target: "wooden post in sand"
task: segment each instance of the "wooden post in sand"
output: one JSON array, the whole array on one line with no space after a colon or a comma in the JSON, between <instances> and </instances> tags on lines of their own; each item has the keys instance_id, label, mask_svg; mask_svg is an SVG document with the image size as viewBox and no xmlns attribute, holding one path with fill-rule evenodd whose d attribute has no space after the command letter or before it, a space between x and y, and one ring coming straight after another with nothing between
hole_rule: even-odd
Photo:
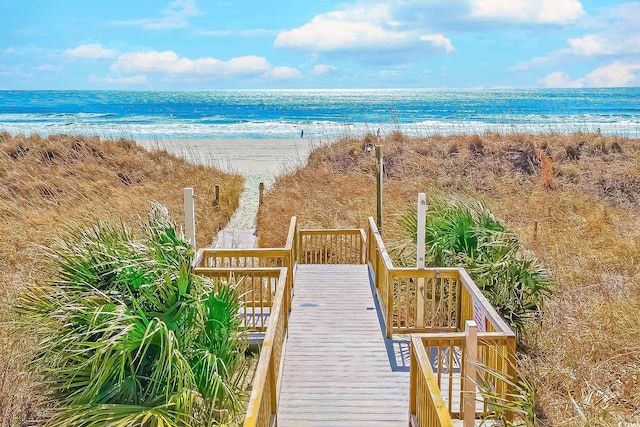
<instances>
[{"instance_id":1,"label":"wooden post in sand","mask_svg":"<svg viewBox=\"0 0 640 427\"><path fill-rule=\"evenodd\" d=\"M375 148L375 152L377 164L376 172L377 174L376 180L377 214L376 218L377 218L376 224L380 233L382 234L382 188L383 181L383 157L381 153L381 146L377 145Z\"/></svg>"},{"instance_id":2,"label":"wooden post in sand","mask_svg":"<svg viewBox=\"0 0 640 427\"><path fill-rule=\"evenodd\" d=\"M416 248L417 252L416 263L419 270L425 269L425 240L426 218L427 203L426 201L426 193L418 193L417 216L417 244ZM417 282L416 297L416 307L417 311L416 316L416 327L420 328L424 327L425 308L424 295L424 278L418 278Z\"/></svg>"},{"instance_id":3,"label":"wooden post in sand","mask_svg":"<svg viewBox=\"0 0 640 427\"><path fill-rule=\"evenodd\" d=\"M219 210L220 198L220 187L219 185L215 185L215 190L214 197L213 206L215 210Z\"/></svg>"},{"instance_id":4,"label":"wooden post in sand","mask_svg":"<svg viewBox=\"0 0 640 427\"><path fill-rule=\"evenodd\" d=\"M259 185L259 205L260 207L263 203L264 184L265 183L260 182Z\"/></svg>"},{"instance_id":5,"label":"wooden post in sand","mask_svg":"<svg viewBox=\"0 0 640 427\"><path fill-rule=\"evenodd\" d=\"M184 204L185 226L185 236L188 241L195 247L196 246L195 229L195 213L194 196L194 192L193 188L184 188Z\"/></svg>"}]
</instances>

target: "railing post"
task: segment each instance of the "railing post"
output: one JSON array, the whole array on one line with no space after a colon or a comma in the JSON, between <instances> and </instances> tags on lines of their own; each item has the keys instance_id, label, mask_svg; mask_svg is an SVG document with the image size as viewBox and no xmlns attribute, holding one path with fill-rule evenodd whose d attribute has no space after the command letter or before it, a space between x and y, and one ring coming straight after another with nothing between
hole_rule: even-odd
<instances>
[{"instance_id":1,"label":"railing post","mask_svg":"<svg viewBox=\"0 0 640 427\"><path fill-rule=\"evenodd\" d=\"M376 182L376 198L377 202L376 219L378 230L381 234L382 226L382 204L383 182L383 177L384 173L383 168L383 157L381 152L381 148L378 144L375 149L377 164L376 173L377 171Z\"/></svg>"},{"instance_id":2,"label":"railing post","mask_svg":"<svg viewBox=\"0 0 640 427\"><path fill-rule=\"evenodd\" d=\"M416 262L418 270L424 270L425 264L425 242L426 220L426 212L427 206L425 193L418 193L417 216L417 244L416 248L417 252ZM417 311L416 320L416 327L420 328L424 327L425 308L424 293L424 284L425 280L423 277L419 277L417 281L416 292L416 307Z\"/></svg>"},{"instance_id":3,"label":"railing post","mask_svg":"<svg viewBox=\"0 0 640 427\"><path fill-rule=\"evenodd\" d=\"M277 374L275 364L275 359L273 353L273 349L272 347L270 356L269 367L269 371L268 376L269 386L271 390L270 397L270 409L272 416L276 416L276 421L275 425L277 425Z\"/></svg>"},{"instance_id":4,"label":"railing post","mask_svg":"<svg viewBox=\"0 0 640 427\"><path fill-rule=\"evenodd\" d=\"M410 379L409 402L409 420L411 420L412 415L416 414L417 384L417 374L419 370L418 363L415 354L414 341L413 337L410 341Z\"/></svg>"},{"instance_id":5,"label":"railing post","mask_svg":"<svg viewBox=\"0 0 640 427\"><path fill-rule=\"evenodd\" d=\"M463 427L475 427L476 387L477 382L476 367L478 357L477 344L477 336L478 328L474 320L467 320L465 323L465 356L464 369L465 373L463 391Z\"/></svg>"},{"instance_id":6,"label":"railing post","mask_svg":"<svg viewBox=\"0 0 640 427\"><path fill-rule=\"evenodd\" d=\"M264 184L263 182L262 182L260 182L259 185L259 205L260 207L263 203Z\"/></svg>"},{"instance_id":7,"label":"railing post","mask_svg":"<svg viewBox=\"0 0 640 427\"><path fill-rule=\"evenodd\" d=\"M386 299L387 301L386 331L386 338L392 338L393 332L393 317L394 297L393 292L394 282L394 278L391 272L386 269L383 259L383 264L385 267L383 269L386 273L383 279L387 281L386 285L387 293Z\"/></svg>"},{"instance_id":8,"label":"railing post","mask_svg":"<svg viewBox=\"0 0 640 427\"><path fill-rule=\"evenodd\" d=\"M185 226L185 236L188 241L196 248L195 229L195 215L194 196L194 192L193 188L184 188L184 204Z\"/></svg>"}]
</instances>

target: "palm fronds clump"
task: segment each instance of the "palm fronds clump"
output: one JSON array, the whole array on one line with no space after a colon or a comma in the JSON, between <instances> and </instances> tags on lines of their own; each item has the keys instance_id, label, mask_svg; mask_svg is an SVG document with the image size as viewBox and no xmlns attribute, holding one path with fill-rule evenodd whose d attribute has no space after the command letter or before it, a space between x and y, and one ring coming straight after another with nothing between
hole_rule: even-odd
<instances>
[{"instance_id":1,"label":"palm fronds clump","mask_svg":"<svg viewBox=\"0 0 640 427\"><path fill-rule=\"evenodd\" d=\"M425 242L428 265L433 267L458 266L467 269L477 285L484 293L497 310L515 330L520 331L524 328L526 321L538 315L542 308L544 300L552 292L553 284L548 272L532 257L528 255L522 247L516 235L499 222L485 205L469 197L432 195L429 201L429 209L426 216ZM402 223L405 233L413 241L412 245L405 244L402 250L396 251L398 258L406 263L411 259L415 260L415 247L417 231L417 213L413 212L406 213Z\"/></svg>"},{"instance_id":2,"label":"palm fronds clump","mask_svg":"<svg viewBox=\"0 0 640 427\"><path fill-rule=\"evenodd\" d=\"M193 274L191 263L194 255L192 246L179 236L162 205L153 205L143 240L137 240L125 225L96 224L90 227L70 229L53 245L46 250L51 283L31 287L21 299L19 308L30 325L37 328L41 341L31 366L43 379L57 408L48 426L206 426L235 421L242 404L243 394L235 384L237 371L244 358L245 342L238 317L239 295L233 283L216 283Z\"/></svg>"}]
</instances>

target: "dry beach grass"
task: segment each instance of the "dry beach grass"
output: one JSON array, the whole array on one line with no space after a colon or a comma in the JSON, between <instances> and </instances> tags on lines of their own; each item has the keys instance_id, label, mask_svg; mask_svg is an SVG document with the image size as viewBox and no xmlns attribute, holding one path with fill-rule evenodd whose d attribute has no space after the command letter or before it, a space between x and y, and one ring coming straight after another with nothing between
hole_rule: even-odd
<instances>
[{"instance_id":1,"label":"dry beach grass","mask_svg":"<svg viewBox=\"0 0 640 427\"><path fill-rule=\"evenodd\" d=\"M46 138L1 133L0 139L0 233L2 240L0 247L0 300L4 308L0 313L0 425L7 426L27 425L31 419L38 415L38 395L31 387L32 382L22 368L31 355L32 343L28 336L18 335L12 321L11 311L7 308L25 284L40 279L36 263L41 255L39 245L47 244L67 223L74 222L92 221L98 218L135 224L142 218L146 217L151 201L157 201L165 205L180 225L183 209L183 187L194 187L196 196L198 237L199 246L208 245L217 231L225 225L237 207L243 181L240 176L221 172L212 168L187 162L163 151L145 151L129 139L103 140L93 137L59 135ZM221 198L218 208L213 207L214 185L221 186Z\"/></svg>"},{"instance_id":2,"label":"dry beach grass","mask_svg":"<svg viewBox=\"0 0 640 427\"><path fill-rule=\"evenodd\" d=\"M626 425L640 422L640 140L581 133L528 135L487 133L481 135L433 136L426 138L409 138L394 132L383 139L368 134L364 139L345 139L333 145L320 148L311 155L307 167L280 178L266 195L258 217L260 246L281 246L286 236L286 226L291 215L298 215L300 227L364 227L367 216L375 216L375 159L372 146L381 144L385 159L384 217L382 234L390 247L404 238L397 224L400 215L415 206L416 192L437 191L469 194L484 201L501 221L508 225L543 264L550 269L557 284L556 294L548 301L541 321L528 327L521 343L524 369L537 388L542 425Z\"/></svg>"}]
</instances>

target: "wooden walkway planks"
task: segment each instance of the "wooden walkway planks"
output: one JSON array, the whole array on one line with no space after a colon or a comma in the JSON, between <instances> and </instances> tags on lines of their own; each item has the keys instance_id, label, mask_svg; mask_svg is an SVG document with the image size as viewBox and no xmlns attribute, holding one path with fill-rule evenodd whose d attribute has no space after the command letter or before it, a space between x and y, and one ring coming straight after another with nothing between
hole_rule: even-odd
<instances>
[{"instance_id":1,"label":"wooden walkway planks","mask_svg":"<svg viewBox=\"0 0 640 427\"><path fill-rule=\"evenodd\" d=\"M407 426L409 381L408 362L408 342L395 342L384 338L369 281L367 265L299 265L296 274L292 312L289 322L289 333L286 349L278 413L278 425L282 427L309 426L391 426Z\"/></svg>"}]
</instances>

